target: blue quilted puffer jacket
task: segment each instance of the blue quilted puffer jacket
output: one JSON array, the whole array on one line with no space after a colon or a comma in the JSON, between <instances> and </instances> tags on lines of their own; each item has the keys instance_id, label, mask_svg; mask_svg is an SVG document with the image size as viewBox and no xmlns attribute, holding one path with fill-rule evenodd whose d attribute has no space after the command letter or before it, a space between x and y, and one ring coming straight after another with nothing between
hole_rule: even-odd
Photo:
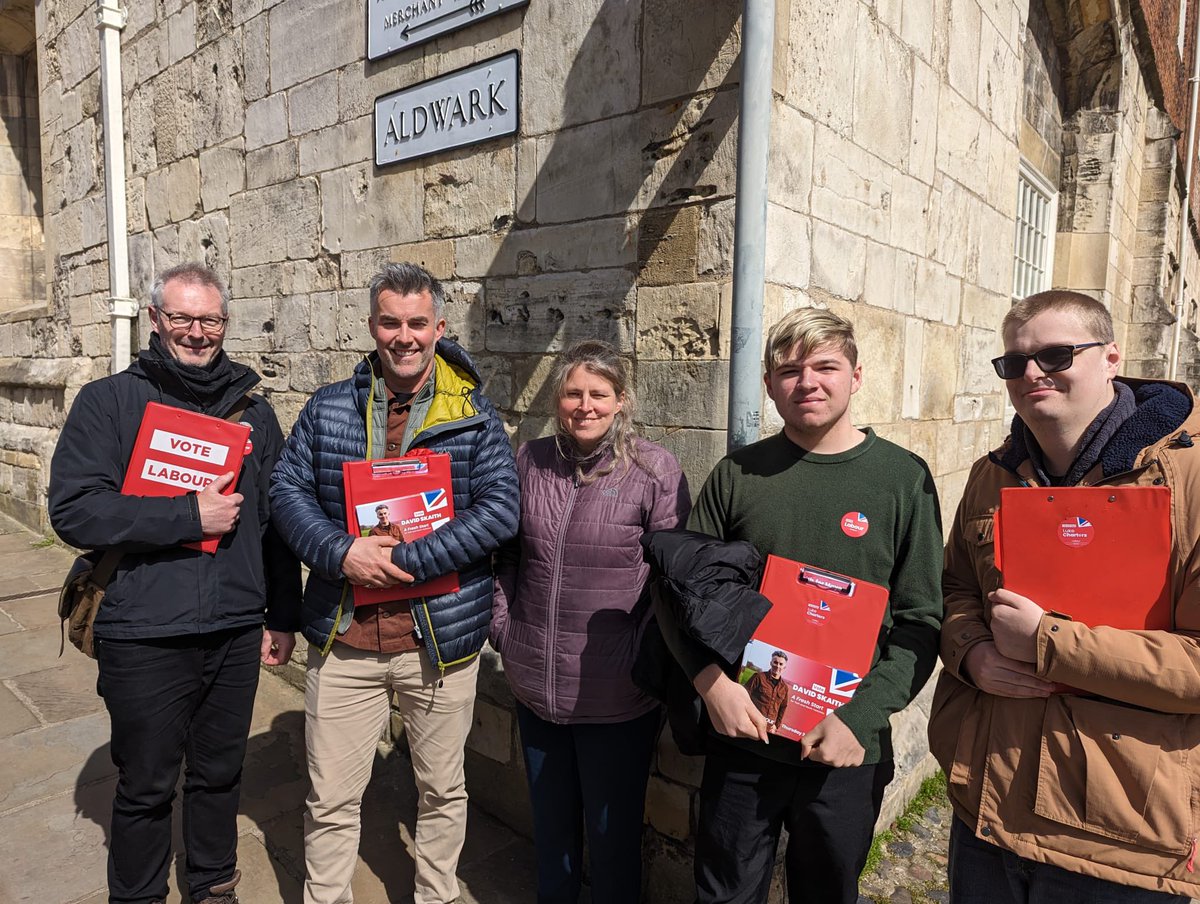
<instances>
[{"instance_id":1,"label":"blue quilted puffer jacket","mask_svg":"<svg viewBox=\"0 0 1200 904\"><path fill-rule=\"evenodd\" d=\"M393 549L393 562L420 582L457 570L461 590L453 593L413 600L412 611L431 661L442 668L469 660L479 652L488 633L492 602L492 553L516 534L519 514L519 490L511 444L494 409L479 388L480 378L465 351L445 338L438 343L433 395L422 403L423 389L414 401L413 416L425 412L408 445L450 454L455 517L435 532ZM354 604L340 565L354 539L346 530L341 463L382 457L372 449L370 424L379 422L369 411L371 400L380 397L375 374L375 352L357 366L350 379L320 388L305 405L280 456L271 480L272 521L289 546L311 569L302 604L303 633L309 642L326 654L339 630L348 627Z\"/></svg>"}]
</instances>

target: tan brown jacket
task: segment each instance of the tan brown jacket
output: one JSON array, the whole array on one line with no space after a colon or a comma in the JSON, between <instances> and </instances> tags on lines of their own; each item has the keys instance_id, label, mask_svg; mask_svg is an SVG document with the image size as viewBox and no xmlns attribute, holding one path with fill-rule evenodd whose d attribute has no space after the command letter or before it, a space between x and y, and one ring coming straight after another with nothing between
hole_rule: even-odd
<instances>
[{"instance_id":1,"label":"tan brown jacket","mask_svg":"<svg viewBox=\"0 0 1200 904\"><path fill-rule=\"evenodd\" d=\"M1009 699L979 691L958 668L969 648L991 637L986 595L1002 583L993 563L993 516L1001 488L1037 484L1028 458L1009 470L1013 457L1010 443L974 464L947 544L943 582L946 614L941 637L942 672L936 689L929 729L930 747L946 773L953 810L981 838L1024 857L1121 884L1200 897L1200 866L1195 855L1200 825L1200 444L1200 416L1193 407L1184 424L1138 452L1130 470L1105 478L1098 464L1081 484L1166 485L1172 489L1171 591L1174 601L1175 631L1125 631L1044 617L1038 630L1036 666L1039 676L1089 692L1092 696L1061 694L1045 699ZM1140 399L1162 383L1127 380Z\"/></svg>"}]
</instances>

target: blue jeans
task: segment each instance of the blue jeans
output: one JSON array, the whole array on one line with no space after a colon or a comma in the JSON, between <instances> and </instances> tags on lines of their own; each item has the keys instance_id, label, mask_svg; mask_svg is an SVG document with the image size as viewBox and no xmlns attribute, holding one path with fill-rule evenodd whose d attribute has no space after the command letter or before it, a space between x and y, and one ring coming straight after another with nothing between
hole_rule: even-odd
<instances>
[{"instance_id":1,"label":"blue jeans","mask_svg":"<svg viewBox=\"0 0 1200 904\"><path fill-rule=\"evenodd\" d=\"M579 898L582 881L583 834L586 828L591 878L592 904L636 904L641 894L641 843L646 787L660 716L658 709L630 721L601 724L555 724L543 720L518 703L517 714L530 789L537 865L538 904L575 904Z\"/></svg>"},{"instance_id":2,"label":"blue jeans","mask_svg":"<svg viewBox=\"0 0 1200 904\"><path fill-rule=\"evenodd\" d=\"M950 834L949 855L950 901L954 904L1188 904L1189 897L1122 885L1024 858L977 838L972 830L959 818L954 816Z\"/></svg>"}]
</instances>

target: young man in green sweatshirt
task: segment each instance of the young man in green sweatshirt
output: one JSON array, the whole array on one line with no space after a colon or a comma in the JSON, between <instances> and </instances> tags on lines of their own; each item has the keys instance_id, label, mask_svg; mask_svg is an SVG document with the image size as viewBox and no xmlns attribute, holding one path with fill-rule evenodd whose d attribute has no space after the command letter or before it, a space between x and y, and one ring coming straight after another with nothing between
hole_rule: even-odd
<instances>
[{"instance_id":1,"label":"young man in green sweatshirt","mask_svg":"<svg viewBox=\"0 0 1200 904\"><path fill-rule=\"evenodd\" d=\"M784 423L783 432L727 455L708 477L687 526L725 541L748 540L760 550L887 587L890 597L873 665L853 697L797 742L773 734L744 687L729 676L730 666L666 625L667 640L703 698L717 740L710 744L701 790L695 866L698 904L766 901L781 827L789 829L786 867L790 902L854 903L885 787L894 775L888 717L904 708L923 687L936 661L942 608L940 581L942 536L936 490L926 464L917 456L852 423L849 403L863 382L852 325L829 311L803 308L787 314L770 332L766 356L766 388Z\"/></svg>"}]
</instances>

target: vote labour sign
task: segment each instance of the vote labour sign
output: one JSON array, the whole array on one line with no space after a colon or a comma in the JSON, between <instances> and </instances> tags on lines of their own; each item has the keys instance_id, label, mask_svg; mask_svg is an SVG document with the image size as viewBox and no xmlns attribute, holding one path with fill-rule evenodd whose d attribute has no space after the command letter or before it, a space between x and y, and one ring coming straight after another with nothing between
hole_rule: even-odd
<instances>
[{"instance_id":1,"label":"vote labour sign","mask_svg":"<svg viewBox=\"0 0 1200 904\"><path fill-rule=\"evenodd\" d=\"M232 472L236 477L224 491L226 495L234 492L244 456L251 450L251 427L247 424L225 420L150 401L146 407L121 491L127 495L169 497L202 490L223 474ZM201 542L184 544L211 554L216 552L220 537L205 537Z\"/></svg>"}]
</instances>

